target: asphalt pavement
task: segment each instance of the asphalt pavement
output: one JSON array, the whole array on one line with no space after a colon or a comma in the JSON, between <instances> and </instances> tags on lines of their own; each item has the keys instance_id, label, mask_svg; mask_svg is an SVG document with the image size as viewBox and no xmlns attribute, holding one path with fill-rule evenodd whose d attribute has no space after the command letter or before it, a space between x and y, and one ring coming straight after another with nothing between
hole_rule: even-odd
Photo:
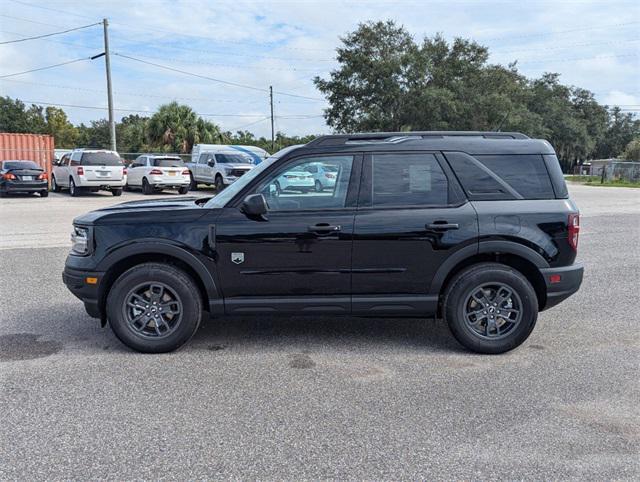
<instances>
[{"instance_id":1,"label":"asphalt pavement","mask_svg":"<svg viewBox=\"0 0 640 482\"><path fill-rule=\"evenodd\" d=\"M167 355L142 355L126 349L111 333L85 314L82 304L67 291L61 280L72 218L84 211L140 197L129 192L117 199L106 193L70 199L65 193L46 197L0 199L0 480L83 479L396 479L512 479L636 480L640 478L640 312L637 293L640 286L640 189L570 186L570 192L582 211L579 259L587 266L582 290L558 307L542 313L531 337L521 348L500 356L477 355L462 350L441 321L349 318L272 318L222 319L207 321L184 349Z\"/></svg>"}]
</instances>

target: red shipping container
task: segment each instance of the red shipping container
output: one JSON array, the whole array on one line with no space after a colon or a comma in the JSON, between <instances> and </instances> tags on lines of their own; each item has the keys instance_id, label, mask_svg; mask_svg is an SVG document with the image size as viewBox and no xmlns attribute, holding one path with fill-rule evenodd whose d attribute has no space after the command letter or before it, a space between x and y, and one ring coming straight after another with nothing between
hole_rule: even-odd
<instances>
[{"instance_id":1,"label":"red shipping container","mask_svg":"<svg viewBox=\"0 0 640 482\"><path fill-rule=\"evenodd\" d=\"M30 160L37 163L51 176L52 163L54 159L54 139L52 135L36 134L4 133L0 133L0 160Z\"/></svg>"}]
</instances>

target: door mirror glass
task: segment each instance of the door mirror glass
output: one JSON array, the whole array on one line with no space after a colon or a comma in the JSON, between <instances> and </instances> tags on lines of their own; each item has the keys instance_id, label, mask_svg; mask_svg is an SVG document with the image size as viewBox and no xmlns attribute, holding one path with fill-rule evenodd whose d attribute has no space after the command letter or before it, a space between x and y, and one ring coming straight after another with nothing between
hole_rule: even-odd
<instances>
[{"instance_id":1,"label":"door mirror glass","mask_svg":"<svg viewBox=\"0 0 640 482\"><path fill-rule=\"evenodd\" d=\"M242 212L251 217L261 217L266 214L268 209L266 200L262 194L251 194L246 197L243 202L241 208Z\"/></svg>"},{"instance_id":2,"label":"door mirror glass","mask_svg":"<svg viewBox=\"0 0 640 482\"><path fill-rule=\"evenodd\" d=\"M207 163L209 165L207 166L214 167L215 165L215 160L213 159L209 159Z\"/></svg>"}]
</instances>

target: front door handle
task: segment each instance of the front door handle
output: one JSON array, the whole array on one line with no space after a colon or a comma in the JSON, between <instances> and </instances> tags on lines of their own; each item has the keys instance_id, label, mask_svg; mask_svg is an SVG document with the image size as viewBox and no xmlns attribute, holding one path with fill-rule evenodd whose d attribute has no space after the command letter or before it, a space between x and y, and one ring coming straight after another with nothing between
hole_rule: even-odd
<instances>
[{"instance_id":1,"label":"front door handle","mask_svg":"<svg viewBox=\"0 0 640 482\"><path fill-rule=\"evenodd\" d=\"M341 225L331 225L327 223L319 223L315 225L308 226L308 231L313 232L319 234L330 234L335 233L341 231Z\"/></svg>"},{"instance_id":2,"label":"front door handle","mask_svg":"<svg viewBox=\"0 0 640 482\"><path fill-rule=\"evenodd\" d=\"M425 226L427 229L444 231L449 230L459 229L459 224L455 223L448 223L445 221L436 221L436 222L429 224Z\"/></svg>"}]
</instances>

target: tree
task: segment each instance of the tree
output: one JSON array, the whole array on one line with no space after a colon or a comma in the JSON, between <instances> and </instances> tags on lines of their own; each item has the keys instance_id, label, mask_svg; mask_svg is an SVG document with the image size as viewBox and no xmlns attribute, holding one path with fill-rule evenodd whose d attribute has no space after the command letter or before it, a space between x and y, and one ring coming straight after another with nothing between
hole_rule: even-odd
<instances>
[{"instance_id":1,"label":"tree","mask_svg":"<svg viewBox=\"0 0 640 482\"><path fill-rule=\"evenodd\" d=\"M65 112L61 108L50 106L45 109L45 122L46 120L45 132L53 136L56 147L69 148L76 147L79 135L77 128L70 123Z\"/></svg>"},{"instance_id":2,"label":"tree","mask_svg":"<svg viewBox=\"0 0 640 482\"><path fill-rule=\"evenodd\" d=\"M635 138L640 137L640 120L636 119L629 113L623 113L619 107L614 107L610 112L606 131L597 144L594 155L595 158L613 158L620 156L630 142Z\"/></svg>"},{"instance_id":3,"label":"tree","mask_svg":"<svg viewBox=\"0 0 640 482\"><path fill-rule=\"evenodd\" d=\"M110 143L110 134L109 123L107 119L100 119L96 121L91 121L90 126L87 126L82 123L78 127L78 147L88 147L104 149L109 149Z\"/></svg>"},{"instance_id":4,"label":"tree","mask_svg":"<svg viewBox=\"0 0 640 482\"><path fill-rule=\"evenodd\" d=\"M122 118L120 122L116 126L117 145L119 153L134 153L143 152L149 150L146 143L145 132L146 126L149 119L138 115L130 115Z\"/></svg>"},{"instance_id":5,"label":"tree","mask_svg":"<svg viewBox=\"0 0 640 482\"><path fill-rule=\"evenodd\" d=\"M45 127L46 123L43 113L43 108L33 104L27 109L23 102L17 99L14 100L8 97L0 97L0 132L21 133L45 133Z\"/></svg>"},{"instance_id":6,"label":"tree","mask_svg":"<svg viewBox=\"0 0 640 482\"><path fill-rule=\"evenodd\" d=\"M181 105L174 101L169 104L162 105L146 124L146 137L149 145L163 152L171 152L190 153L194 143L212 143L222 138L219 129L215 124L200 118L189 106Z\"/></svg>"},{"instance_id":7,"label":"tree","mask_svg":"<svg viewBox=\"0 0 640 482\"><path fill-rule=\"evenodd\" d=\"M622 154L622 158L629 161L640 161L640 138L636 138L629 143Z\"/></svg>"}]
</instances>

